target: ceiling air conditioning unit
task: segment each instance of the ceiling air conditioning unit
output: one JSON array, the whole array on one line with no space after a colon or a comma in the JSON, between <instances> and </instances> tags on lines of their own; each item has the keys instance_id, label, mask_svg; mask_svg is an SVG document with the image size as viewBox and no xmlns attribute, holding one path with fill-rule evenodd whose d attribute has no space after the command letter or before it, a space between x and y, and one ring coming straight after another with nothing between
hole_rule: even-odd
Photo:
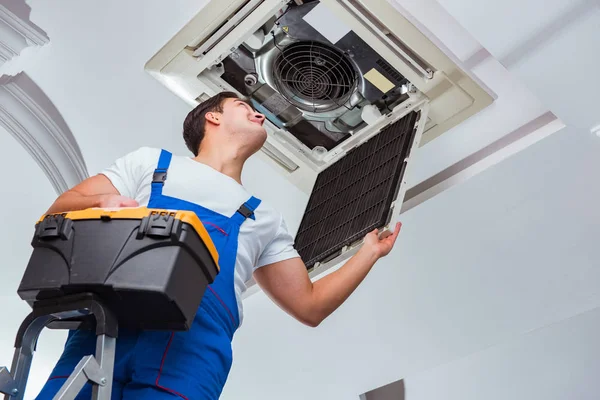
<instances>
[{"instance_id":1,"label":"ceiling air conditioning unit","mask_svg":"<svg viewBox=\"0 0 600 400\"><path fill-rule=\"evenodd\" d=\"M246 0L212 0L161 49L146 63L146 70L176 94L193 105L218 92L226 90L240 93L250 99L258 111L265 113L268 138L261 152L262 156L290 181L310 196L296 239L296 246L310 270L318 271L347 258L358 249L365 234L377 227L386 233L398 216L406 189L404 174L414 149L432 140L489 105L494 99L386 0L322 0L318 1Z\"/></svg>"}]
</instances>

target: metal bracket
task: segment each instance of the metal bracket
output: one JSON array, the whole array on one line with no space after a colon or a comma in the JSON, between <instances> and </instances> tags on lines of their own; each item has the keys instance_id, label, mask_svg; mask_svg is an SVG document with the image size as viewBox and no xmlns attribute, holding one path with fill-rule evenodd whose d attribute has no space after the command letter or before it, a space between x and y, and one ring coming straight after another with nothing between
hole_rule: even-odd
<instances>
[{"instance_id":1,"label":"metal bracket","mask_svg":"<svg viewBox=\"0 0 600 400\"><path fill-rule=\"evenodd\" d=\"M105 386L107 381L104 372L96 360L93 355L87 355L79 362L72 373L56 395L53 400L74 399L88 381L88 380L101 386Z\"/></svg>"},{"instance_id":2,"label":"metal bracket","mask_svg":"<svg viewBox=\"0 0 600 400\"><path fill-rule=\"evenodd\" d=\"M9 396L17 396L18 392L17 384L6 367L0 367L0 392Z\"/></svg>"},{"instance_id":3,"label":"metal bracket","mask_svg":"<svg viewBox=\"0 0 600 400\"><path fill-rule=\"evenodd\" d=\"M91 358L88 363L84 366L83 371L86 376L88 380L101 386L105 386L107 381L105 375L106 375L97 362L95 358Z\"/></svg>"}]
</instances>

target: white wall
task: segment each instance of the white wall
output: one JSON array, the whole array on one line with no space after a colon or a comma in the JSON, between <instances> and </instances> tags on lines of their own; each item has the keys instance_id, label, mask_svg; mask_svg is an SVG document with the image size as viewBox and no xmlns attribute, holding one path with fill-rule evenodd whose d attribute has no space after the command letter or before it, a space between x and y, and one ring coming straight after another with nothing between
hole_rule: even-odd
<instances>
[{"instance_id":1,"label":"white wall","mask_svg":"<svg viewBox=\"0 0 600 400\"><path fill-rule=\"evenodd\" d=\"M397 380L478 352L497 344L512 340L525 333L598 307L600 303L600 279L598 238L600 234L600 186L594 184L600 165L600 141L595 137L565 129L520 154L406 213L403 218L404 227L397 247L388 258L381 261L347 303L317 329L304 328L279 310L261 293L246 301L246 320L235 339L235 365L223 399L357 399L360 394ZM518 395L516 399L541 398L548 388L532 386L540 396ZM473 381L465 381L462 390L472 390ZM524 359L515 357L512 362L519 365ZM561 371L567 375L570 368L567 363Z\"/></svg>"},{"instance_id":2,"label":"white wall","mask_svg":"<svg viewBox=\"0 0 600 400\"><path fill-rule=\"evenodd\" d=\"M54 191L48 179L26 151L7 131L0 127L0 147L2 151L2 182L1 186L2 206L1 214L2 232L0 243L1 264L0 271L0 314L2 322L0 326L0 364L10 368L14 350L14 341L19 325L32 309L15 294L31 252L30 243L33 237L35 222L47 209L55 198ZM39 351L34 359L27 395L36 394L50 373L52 366L60 353L66 334L58 331L46 331L41 335Z\"/></svg>"},{"instance_id":3,"label":"white wall","mask_svg":"<svg viewBox=\"0 0 600 400\"><path fill-rule=\"evenodd\" d=\"M523 335L473 355L442 366L407 377L404 382L406 399L415 400L443 399L450 400L481 400L530 399L561 400L565 399L592 400L598 399L597 375L600 370L600 346L594 345L600 335L600 309L596 308L563 321Z\"/></svg>"},{"instance_id":4,"label":"white wall","mask_svg":"<svg viewBox=\"0 0 600 400\"><path fill-rule=\"evenodd\" d=\"M589 400L598 399L598 390L594 382L600 368L600 346L591 345L600 333L600 309L596 308L560 322L524 334L499 345L491 347L480 352L428 370L419 372L365 394L361 399L368 400L423 400L436 399L459 400L497 400L526 398L531 399L559 400L566 399Z\"/></svg>"}]
</instances>

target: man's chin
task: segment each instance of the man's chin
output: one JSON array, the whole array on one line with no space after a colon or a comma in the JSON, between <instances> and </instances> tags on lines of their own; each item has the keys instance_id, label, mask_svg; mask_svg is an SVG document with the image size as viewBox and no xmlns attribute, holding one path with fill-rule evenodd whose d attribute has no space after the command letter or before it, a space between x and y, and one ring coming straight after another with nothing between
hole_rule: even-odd
<instances>
[{"instance_id":1,"label":"man's chin","mask_svg":"<svg viewBox=\"0 0 600 400\"><path fill-rule=\"evenodd\" d=\"M266 141L266 139L267 134L266 130L263 125L257 124L256 125L256 131L255 131L257 135L264 136Z\"/></svg>"},{"instance_id":2,"label":"man's chin","mask_svg":"<svg viewBox=\"0 0 600 400\"><path fill-rule=\"evenodd\" d=\"M263 132L260 138L259 145L259 149L263 147L267 140L267 136L266 130L263 129Z\"/></svg>"},{"instance_id":3,"label":"man's chin","mask_svg":"<svg viewBox=\"0 0 600 400\"><path fill-rule=\"evenodd\" d=\"M252 130L251 134L252 138L251 141L252 141L254 145L252 146L256 148L256 151L260 150L264 144L267 140L267 133L264 127L260 126Z\"/></svg>"}]
</instances>

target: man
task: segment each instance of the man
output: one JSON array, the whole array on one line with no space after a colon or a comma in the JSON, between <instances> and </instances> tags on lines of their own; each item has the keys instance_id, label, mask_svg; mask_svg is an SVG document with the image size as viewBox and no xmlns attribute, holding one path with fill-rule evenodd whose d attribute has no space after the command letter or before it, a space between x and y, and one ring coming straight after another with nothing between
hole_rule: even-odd
<instances>
[{"instance_id":1,"label":"man","mask_svg":"<svg viewBox=\"0 0 600 400\"><path fill-rule=\"evenodd\" d=\"M183 133L186 144L195 158L173 156L165 150L142 148L121 158L101 173L89 178L60 196L47 212L52 213L96 207L124 207L147 206L153 208L183 209L194 211L206 227L219 253L220 272L205 293L191 329L185 332L120 332L117 344L113 385L113 399L218 399L226 380L232 363L231 339L242 320L241 296L245 288L245 283L253 275L258 284L276 304L303 324L316 327L345 301L365 277L376 261L391 251L400 228L398 223L393 234L384 239L379 238L376 230L366 235L364 245L342 268L312 284L305 266L293 246L293 242L280 213L249 194L241 184L241 175L244 162L262 147L267 135L263 125L265 117L233 93L223 92L205 101L189 113L184 122ZM38 398L49 399L56 393L82 357L95 351L95 337L93 332L75 331L70 333L63 354ZM89 384L78 398L90 398ZM166 180L152 178L164 176L166 172Z\"/></svg>"}]
</instances>

